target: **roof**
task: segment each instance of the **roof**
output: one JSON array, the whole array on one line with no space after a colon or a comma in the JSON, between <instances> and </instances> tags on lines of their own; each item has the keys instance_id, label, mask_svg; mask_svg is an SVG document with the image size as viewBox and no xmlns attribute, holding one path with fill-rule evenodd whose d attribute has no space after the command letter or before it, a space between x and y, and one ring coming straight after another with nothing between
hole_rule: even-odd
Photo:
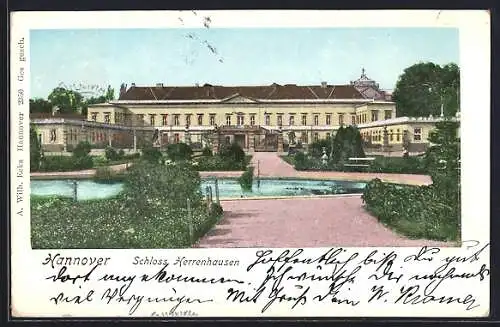
<instances>
[{"instance_id":1,"label":"roof","mask_svg":"<svg viewBox=\"0 0 500 327\"><path fill-rule=\"evenodd\" d=\"M257 100L292 100L296 99L307 100L350 99L366 99L353 85L325 85L300 86L293 84L280 85L275 83L267 86L214 86L207 84L200 86L178 86L174 87L162 86L132 86L119 96L119 101L141 101L148 100L152 101L173 100L220 100L229 99L236 96Z\"/></svg>"}]
</instances>

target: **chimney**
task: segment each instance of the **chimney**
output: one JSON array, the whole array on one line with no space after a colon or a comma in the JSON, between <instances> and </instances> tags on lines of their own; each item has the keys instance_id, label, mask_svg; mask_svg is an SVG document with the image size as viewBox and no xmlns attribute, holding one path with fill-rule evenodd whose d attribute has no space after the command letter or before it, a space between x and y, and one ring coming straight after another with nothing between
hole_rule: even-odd
<instances>
[{"instance_id":1,"label":"chimney","mask_svg":"<svg viewBox=\"0 0 500 327\"><path fill-rule=\"evenodd\" d=\"M322 81L321 83L321 87L324 88L328 87L327 86L327 82L326 81Z\"/></svg>"},{"instance_id":2,"label":"chimney","mask_svg":"<svg viewBox=\"0 0 500 327\"><path fill-rule=\"evenodd\" d=\"M135 87L136 85L133 81L131 84L131 87Z\"/></svg>"},{"instance_id":3,"label":"chimney","mask_svg":"<svg viewBox=\"0 0 500 327\"><path fill-rule=\"evenodd\" d=\"M156 87L163 87L163 83L156 83Z\"/></svg>"}]
</instances>

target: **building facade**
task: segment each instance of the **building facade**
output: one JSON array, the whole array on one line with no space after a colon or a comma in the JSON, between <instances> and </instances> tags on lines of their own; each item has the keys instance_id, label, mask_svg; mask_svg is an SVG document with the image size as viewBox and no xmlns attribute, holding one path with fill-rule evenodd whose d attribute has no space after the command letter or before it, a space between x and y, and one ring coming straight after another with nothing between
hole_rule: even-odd
<instances>
[{"instance_id":1,"label":"building facade","mask_svg":"<svg viewBox=\"0 0 500 327\"><path fill-rule=\"evenodd\" d=\"M301 86L292 84L280 85L275 83L267 86L214 86L209 84L192 86L172 87L161 84L150 86L122 85L118 100L90 106L85 122L60 121L58 126L68 126L57 132L60 140L70 145L84 138L93 144L109 145L135 148L143 141L161 147L173 143L184 142L201 147L215 144L215 151L220 144L237 142L247 151L284 151L289 145L300 144L306 147L313 142L332 136L342 126L354 125L358 127L367 148L381 148L397 151L402 149L404 137L408 138L414 152L426 151L428 133L439 118L419 118L397 117L396 106L390 99L390 94L379 89L378 84L368 78L363 70L360 78L346 85L330 85L324 82L319 85ZM37 125L44 126L44 145L53 143L54 116L51 121L36 121Z\"/></svg>"}]
</instances>

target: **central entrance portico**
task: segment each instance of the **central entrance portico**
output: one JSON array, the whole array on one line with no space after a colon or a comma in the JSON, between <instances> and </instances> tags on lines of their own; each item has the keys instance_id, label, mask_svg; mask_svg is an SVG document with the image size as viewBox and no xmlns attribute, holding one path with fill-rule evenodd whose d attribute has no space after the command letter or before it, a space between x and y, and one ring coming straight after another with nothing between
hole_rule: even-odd
<instances>
[{"instance_id":1,"label":"central entrance portico","mask_svg":"<svg viewBox=\"0 0 500 327\"><path fill-rule=\"evenodd\" d=\"M212 136L214 153L218 152L221 145L235 143L239 144L245 151L250 153L258 151L275 152L283 152L283 139L280 131L269 130L259 126L237 126L225 125L223 126L216 127Z\"/></svg>"}]
</instances>

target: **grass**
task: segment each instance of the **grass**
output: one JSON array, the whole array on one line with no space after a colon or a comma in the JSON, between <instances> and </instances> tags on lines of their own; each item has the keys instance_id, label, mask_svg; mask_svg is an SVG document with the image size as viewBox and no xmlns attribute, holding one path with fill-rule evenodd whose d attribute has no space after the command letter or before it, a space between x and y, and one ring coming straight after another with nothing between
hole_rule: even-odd
<instances>
[{"instance_id":1,"label":"grass","mask_svg":"<svg viewBox=\"0 0 500 327\"><path fill-rule=\"evenodd\" d=\"M189 224L186 219L188 213L184 210L169 210L169 208L157 208L156 213L148 217L133 214L130 210L124 208L123 200L120 195L113 198L82 201L76 202L69 198L56 196L45 197L31 196L31 213L32 247L38 249L71 249L132 248L184 248L189 247L214 226L221 216L221 212L212 212L208 213L202 208L193 208L192 224L195 232L195 238L191 239L189 232Z\"/></svg>"}]
</instances>

